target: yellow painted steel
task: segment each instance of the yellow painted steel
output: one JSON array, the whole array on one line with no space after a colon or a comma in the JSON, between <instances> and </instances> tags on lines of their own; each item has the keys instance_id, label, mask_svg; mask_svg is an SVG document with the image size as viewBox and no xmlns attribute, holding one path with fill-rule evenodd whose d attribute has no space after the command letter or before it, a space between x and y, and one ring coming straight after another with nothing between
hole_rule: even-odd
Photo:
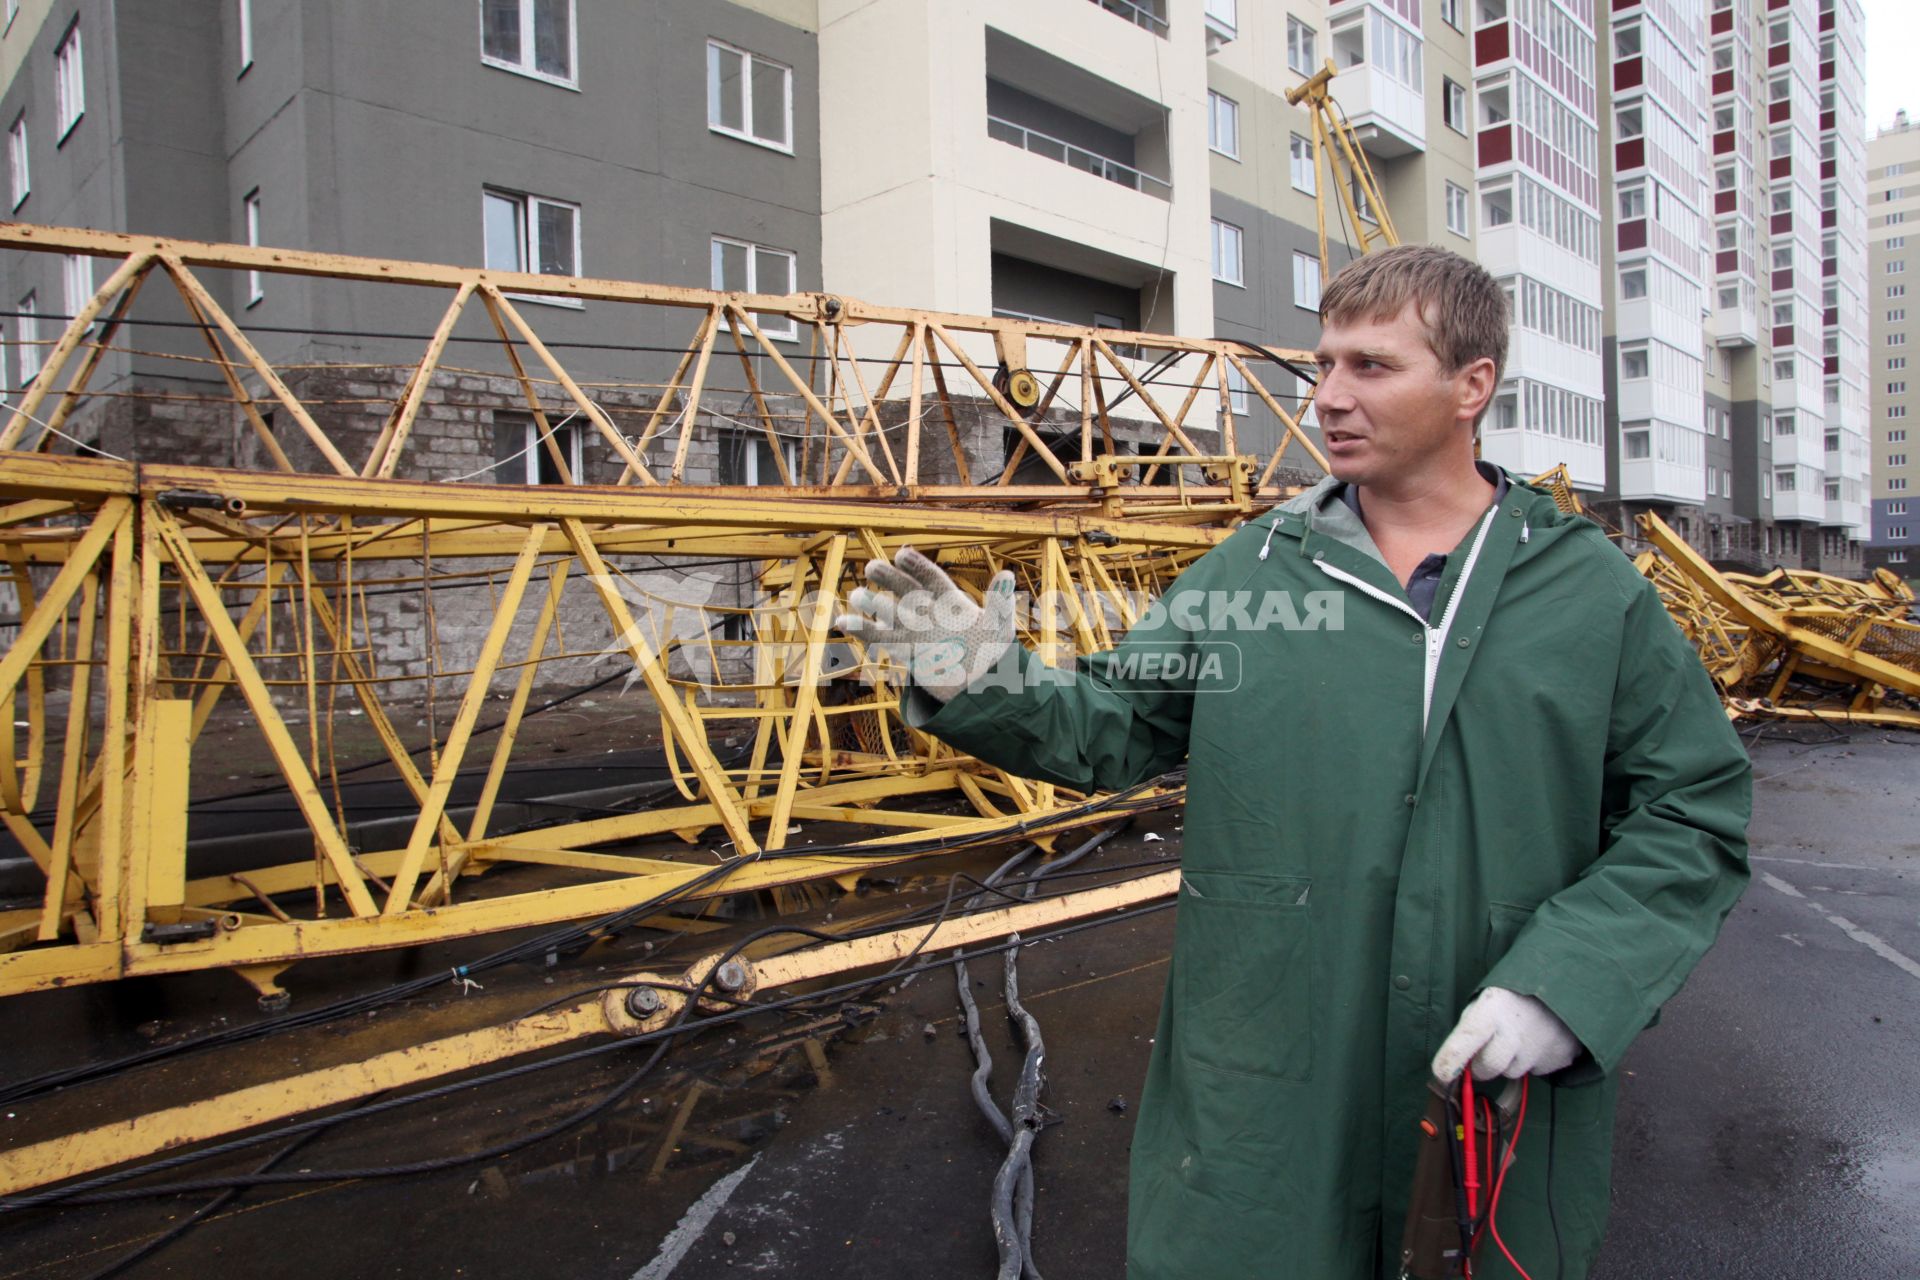
<instances>
[{"instance_id":1,"label":"yellow painted steel","mask_svg":"<svg viewBox=\"0 0 1920 1280\"><path fill-rule=\"evenodd\" d=\"M1779 570L1763 578L1720 573L1655 514L1639 515L1638 525L1654 549L1638 558L1635 565L1659 588L1664 604L1696 647L1734 716L1812 720L1829 718L1902 727L1920 726L1920 624L1910 620L1912 593L1891 575L1860 582L1807 572Z\"/></svg>"},{"instance_id":2,"label":"yellow painted steel","mask_svg":"<svg viewBox=\"0 0 1920 1280\"><path fill-rule=\"evenodd\" d=\"M687 998L677 990L699 988L723 953L712 953L677 974L633 973L610 980L610 992L502 1024L451 1036L105 1124L0 1153L0 1194L13 1194L356 1099L599 1036L657 1029L679 1014ZM804 981L868 968L1018 932L1029 932L1162 899L1178 892L1179 871L1168 870L1105 886L939 922L934 927L914 926L760 959L740 958L741 980L733 989L738 998ZM626 984L659 983L663 1009L646 1023L635 1020L623 1007Z\"/></svg>"},{"instance_id":3,"label":"yellow painted steel","mask_svg":"<svg viewBox=\"0 0 1920 1280\"><path fill-rule=\"evenodd\" d=\"M620 281L581 280L0 223L0 251L107 257L106 281L46 353L41 374L0 424L0 541L22 617L0 664L0 824L45 877L39 902L0 915L0 992L226 966L272 982L279 967L307 958L444 940L709 894L772 891L920 855L923 848L1024 834L1044 839L1093 815L1074 797L960 757L900 721L897 672L877 653L829 670L830 624L861 563L911 542L979 590L994 567L1012 568L1024 593L1063 607L1038 610L1023 634L1057 663L1111 644L1178 571L1321 465L1291 389L1306 352L1277 367L1234 343L884 307L832 295L753 296ZM525 757L528 708L563 665L611 655L630 665L679 794L640 812L496 832L506 778ZM307 365L276 365L202 277L209 270L290 274L434 296L432 333L369 428L345 421ZM247 433L265 471L169 463L164 439L145 440L141 464L69 450L117 395L92 387L110 354L126 353L136 295L144 313L172 301L206 343L185 371ZM283 854L236 874L207 872L187 814L212 774L205 735L240 724L293 803L311 860ZM533 418L532 440L565 485L433 481L420 468L435 391L475 363ZM514 298L558 297L692 324L667 383L589 383L569 370ZM386 848L353 849L333 741L346 709L356 711L403 811ZM713 638L726 609L650 597L643 575L716 558L749 564L756 603L729 606L755 626L754 642ZM696 439L731 429L758 433L783 486L693 484ZM421 593L423 668L392 669L373 636L369 594ZM1230 369L1274 417L1271 455L1238 455ZM614 485L583 485L558 432L574 416L620 472ZM474 799L454 789L500 683L511 690ZM431 590L451 580L486 588L487 608L453 630L435 618ZM977 481L967 434L998 427L1017 445L1003 469ZM781 855L796 819L858 851L858 859ZM568 642L586 616L613 635L604 655ZM738 758L719 751L719 736L746 730L752 745ZM450 681L456 710L443 727L430 699ZM801 340L769 343L776 319ZM425 747L404 726L432 722ZM1000 386L1025 376L1018 405ZM499 342L469 338L478 318ZM735 864L709 883L715 856Z\"/></svg>"}]
</instances>

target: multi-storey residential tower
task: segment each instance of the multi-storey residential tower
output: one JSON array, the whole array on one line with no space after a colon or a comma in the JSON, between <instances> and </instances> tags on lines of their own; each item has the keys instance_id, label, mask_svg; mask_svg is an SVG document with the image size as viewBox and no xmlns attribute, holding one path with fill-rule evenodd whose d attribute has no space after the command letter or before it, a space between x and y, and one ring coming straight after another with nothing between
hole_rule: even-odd
<instances>
[{"instance_id":1,"label":"multi-storey residential tower","mask_svg":"<svg viewBox=\"0 0 1920 1280\"><path fill-rule=\"evenodd\" d=\"M1485 423L1484 456L1529 474L1566 462L1575 485L1598 489L1608 476L1602 445L1601 293L1602 188L1595 77L1603 63L1596 53L1593 5L1482 0L1475 8L1476 178L1481 260L1507 290L1513 314L1512 344L1504 380Z\"/></svg>"},{"instance_id":2,"label":"multi-storey residential tower","mask_svg":"<svg viewBox=\"0 0 1920 1280\"><path fill-rule=\"evenodd\" d=\"M568 0L422 0L399 11L364 0L185 0L162 7L89 0L26 0L0 40L0 114L9 126L15 216L24 220L756 291L829 289L874 301L1309 346L1321 287L1360 239L1314 170L1309 117L1283 95L1332 58L1335 96L1371 160L1400 236L1475 253L1510 289L1513 355L1484 427L1485 456L1526 473L1560 464L1624 526L1639 509L1660 510L1703 550L1736 562L1850 566L1864 520L1868 375L1856 299L1880 300L1861 269L1858 0L1142 0L1034 5L1008 0L684 0L609 9ZM220 298L278 357L364 364L363 386L416 358L419 346L372 335L430 330L432 314L373 314L354 291L322 281L237 279ZM0 262L0 338L12 387L92 282L86 263ZM525 454L525 416L482 395L417 465L464 476L493 455L507 480L548 479ZM126 448L245 463L226 428L197 428L184 410L136 401L114 437ZM584 372L646 380L664 333L632 335L635 352L582 357ZM598 338L596 307L542 311L543 331L564 343ZM192 379L178 367L116 352L103 383ZM1271 446L1278 425L1252 397L1233 394L1243 448ZM771 479L774 466L698 457L719 479ZM141 333L148 350L188 353L194 334L158 326ZM586 440L581 471L592 480L612 461ZM1324 197L1330 252L1319 259L1315 197ZM999 435L969 445L998 459Z\"/></svg>"},{"instance_id":3,"label":"multi-storey residential tower","mask_svg":"<svg viewBox=\"0 0 1920 1280\"><path fill-rule=\"evenodd\" d=\"M1902 112L1891 127L1881 130L1867 145L1868 307L1872 316L1867 371L1872 383L1871 445L1872 463L1870 567L1884 566L1907 577L1920 576L1920 471L1920 434L1920 398L1920 289L1909 296L1910 283L1920 278L1920 128Z\"/></svg>"},{"instance_id":4,"label":"multi-storey residential tower","mask_svg":"<svg viewBox=\"0 0 1920 1280\"><path fill-rule=\"evenodd\" d=\"M1854 0L1711 0L1705 6L1654 0L1613 9L1609 85L1610 179L1618 189L1609 244L1610 432L1616 451L1607 505L1624 526L1638 510L1656 510L1707 554L1753 570L1775 563L1857 573L1866 511L1860 500L1865 483L1861 201L1864 170L1850 139L1860 119L1862 14Z\"/></svg>"}]
</instances>

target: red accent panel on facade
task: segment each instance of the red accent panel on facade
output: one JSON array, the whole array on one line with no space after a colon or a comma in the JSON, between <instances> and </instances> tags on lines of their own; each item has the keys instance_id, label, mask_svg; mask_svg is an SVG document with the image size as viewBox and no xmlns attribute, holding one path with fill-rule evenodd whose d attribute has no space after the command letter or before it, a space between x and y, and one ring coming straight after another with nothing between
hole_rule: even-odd
<instances>
[{"instance_id":1,"label":"red accent panel on facade","mask_svg":"<svg viewBox=\"0 0 1920 1280\"><path fill-rule=\"evenodd\" d=\"M1835 375L1839 374L1840 358L1837 356L1829 356L1825 358L1825 373L1829 375Z\"/></svg>"},{"instance_id":2,"label":"red accent panel on facade","mask_svg":"<svg viewBox=\"0 0 1920 1280\"><path fill-rule=\"evenodd\" d=\"M1769 48L1768 52L1767 65L1773 67L1784 65L1790 61L1791 47L1783 43Z\"/></svg>"},{"instance_id":3,"label":"red accent panel on facade","mask_svg":"<svg viewBox=\"0 0 1920 1280\"><path fill-rule=\"evenodd\" d=\"M1623 90L1641 85L1644 79L1643 60L1637 56L1614 63L1613 71L1613 84L1616 91Z\"/></svg>"},{"instance_id":4,"label":"red accent panel on facade","mask_svg":"<svg viewBox=\"0 0 1920 1280\"><path fill-rule=\"evenodd\" d=\"M1717 273L1728 273L1737 270L1738 262L1738 250L1717 250L1715 267Z\"/></svg>"},{"instance_id":5,"label":"red accent panel on facade","mask_svg":"<svg viewBox=\"0 0 1920 1280\"><path fill-rule=\"evenodd\" d=\"M1821 228L1826 229L1833 228L1837 226L1836 210L1830 209L1822 210L1821 219Z\"/></svg>"},{"instance_id":6,"label":"red accent panel on facade","mask_svg":"<svg viewBox=\"0 0 1920 1280\"><path fill-rule=\"evenodd\" d=\"M1793 336L1794 328L1790 325L1784 326L1775 326L1772 331L1772 342L1775 348L1790 348L1793 344Z\"/></svg>"},{"instance_id":7,"label":"red accent panel on facade","mask_svg":"<svg viewBox=\"0 0 1920 1280\"><path fill-rule=\"evenodd\" d=\"M1731 212L1735 211L1737 204L1737 192L1730 190L1716 192L1714 198L1716 214Z\"/></svg>"},{"instance_id":8,"label":"red accent panel on facade","mask_svg":"<svg viewBox=\"0 0 1920 1280\"><path fill-rule=\"evenodd\" d=\"M1474 33L1476 65L1484 65L1510 57L1510 25L1503 21L1493 25L1481 28Z\"/></svg>"},{"instance_id":9,"label":"red accent panel on facade","mask_svg":"<svg viewBox=\"0 0 1920 1280\"><path fill-rule=\"evenodd\" d=\"M1835 113L1831 110L1820 112L1820 129L1823 131L1829 131L1835 128Z\"/></svg>"},{"instance_id":10,"label":"red accent panel on facade","mask_svg":"<svg viewBox=\"0 0 1920 1280\"><path fill-rule=\"evenodd\" d=\"M1710 29L1713 34L1723 34L1732 31L1733 12L1729 9L1712 13L1710 21Z\"/></svg>"},{"instance_id":11,"label":"red accent panel on facade","mask_svg":"<svg viewBox=\"0 0 1920 1280\"><path fill-rule=\"evenodd\" d=\"M1822 81L1833 80L1835 64L1830 60L1821 63L1819 67L1819 77Z\"/></svg>"},{"instance_id":12,"label":"red accent panel on facade","mask_svg":"<svg viewBox=\"0 0 1920 1280\"><path fill-rule=\"evenodd\" d=\"M1792 171L1790 155L1772 158L1769 163L1769 176L1773 178L1789 177Z\"/></svg>"},{"instance_id":13,"label":"red accent panel on facade","mask_svg":"<svg viewBox=\"0 0 1920 1280\"><path fill-rule=\"evenodd\" d=\"M1644 248L1647 242L1647 225L1645 219L1634 219L1617 223L1617 248L1622 251Z\"/></svg>"},{"instance_id":14,"label":"red accent panel on facade","mask_svg":"<svg viewBox=\"0 0 1920 1280\"><path fill-rule=\"evenodd\" d=\"M1714 140L1713 150L1716 155L1729 153L1735 150L1735 133L1731 130L1726 130L1715 135Z\"/></svg>"},{"instance_id":15,"label":"red accent panel on facade","mask_svg":"<svg viewBox=\"0 0 1920 1280\"><path fill-rule=\"evenodd\" d=\"M1782 235L1791 234L1792 226L1792 219L1791 214L1782 212L1771 215L1770 226L1770 233L1776 235Z\"/></svg>"},{"instance_id":16,"label":"red accent panel on facade","mask_svg":"<svg viewBox=\"0 0 1920 1280\"><path fill-rule=\"evenodd\" d=\"M1834 30L1835 22L1834 13L1830 10L1820 13L1818 31L1825 32ZM1777 3L1774 7L1783 7Z\"/></svg>"},{"instance_id":17,"label":"red accent panel on facade","mask_svg":"<svg viewBox=\"0 0 1920 1280\"><path fill-rule=\"evenodd\" d=\"M1789 100L1782 100L1768 104L1768 123L1778 123L1790 119L1791 111L1791 104Z\"/></svg>"},{"instance_id":18,"label":"red accent panel on facade","mask_svg":"<svg viewBox=\"0 0 1920 1280\"><path fill-rule=\"evenodd\" d=\"M1820 175L1823 180L1836 178L1837 166L1835 160L1826 160L1821 162Z\"/></svg>"},{"instance_id":19,"label":"red accent panel on facade","mask_svg":"<svg viewBox=\"0 0 1920 1280\"><path fill-rule=\"evenodd\" d=\"M1712 93L1716 96L1733 91L1733 72L1729 70L1714 72L1712 79Z\"/></svg>"},{"instance_id":20,"label":"red accent panel on facade","mask_svg":"<svg viewBox=\"0 0 1920 1280\"><path fill-rule=\"evenodd\" d=\"M1478 164L1484 166L1501 163L1513 159L1512 124L1502 124L1480 130L1477 137Z\"/></svg>"},{"instance_id":21,"label":"red accent panel on facade","mask_svg":"<svg viewBox=\"0 0 1920 1280\"><path fill-rule=\"evenodd\" d=\"M1776 269L1772 272L1771 287L1775 292L1791 291L1793 285L1791 268Z\"/></svg>"},{"instance_id":22,"label":"red accent panel on facade","mask_svg":"<svg viewBox=\"0 0 1920 1280\"><path fill-rule=\"evenodd\" d=\"M1640 137L1621 141L1616 144L1616 170L1626 171L1645 167L1645 140Z\"/></svg>"},{"instance_id":23,"label":"red accent panel on facade","mask_svg":"<svg viewBox=\"0 0 1920 1280\"><path fill-rule=\"evenodd\" d=\"M1837 306L1827 308L1824 313L1823 320L1824 324L1830 326L1838 324L1838 318L1839 310Z\"/></svg>"}]
</instances>

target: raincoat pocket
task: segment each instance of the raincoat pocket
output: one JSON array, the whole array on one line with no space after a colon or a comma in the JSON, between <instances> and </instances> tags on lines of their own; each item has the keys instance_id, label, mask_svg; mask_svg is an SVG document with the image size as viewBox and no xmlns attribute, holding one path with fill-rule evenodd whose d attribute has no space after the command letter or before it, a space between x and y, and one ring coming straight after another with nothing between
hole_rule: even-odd
<instances>
[{"instance_id":1,"label":"raincoat pocket","mask_svg":"<svg viewBox=\"0 0 1920 1280\"><path fill-rule=\"evenodd\" d=\"M1488 971L1506 955L1522 929L1534 914L1534 908L1495 902L1489 904L1489 929L1483 968Z\"/></svg>"},{"instance_id":2,"label":"raincoat pocket","mask_svg":"<svg viewBox=\"0 0 1920 1280\"><path fill-rule=\"evenodd\" d=\"M1299 1082L1310 1080L1313 1061L1311 879L1223 872L1184 871L1177 925L1176 1042L1195 1066L1257 1078Z\"/></svg>"}]
</instances>

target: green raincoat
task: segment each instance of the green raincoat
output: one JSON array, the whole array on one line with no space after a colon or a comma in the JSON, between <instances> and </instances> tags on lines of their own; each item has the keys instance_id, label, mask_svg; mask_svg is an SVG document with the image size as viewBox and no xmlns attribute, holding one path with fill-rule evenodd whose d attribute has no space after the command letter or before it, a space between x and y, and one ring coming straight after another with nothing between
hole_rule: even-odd
<instances>
[{"instance_id":1,"label":"green raincoat","mask_svg":"<svg viewBox=\"0 0 1920 1280\"><path fill-rule=\"evenodd\" d=\"M1698 660L1649 585L1593 524L1560 513L1546 494L1517 482L1448 559L1429 625L1423 623L1331 479L1235 533L1181 576L1164 611L1062 682L1020 652L1028 683L980 681L942 708L919 694L909 715L943 740L1014 772L1087 791L1123 788L1187 762L1189 787L1174 952L1133 1145L1128 1232L1131 1280L1264 1277L1360 1280L1394 1276L1430 1060L1475 992L1491 984L1543 999L1587 1050L1569 1070L1535 1082L1496 1221L1504 1241L1535 1279L1584 1276L1599 1246L1607 1210L1616 1067L1709 946L1745 884L1751 766ZM1488 1245L1475 1267L1481 1278L1515 1275ZM1550 1125L1555 1235L1546 1201Z\"/></svg>"}]
</instances>

